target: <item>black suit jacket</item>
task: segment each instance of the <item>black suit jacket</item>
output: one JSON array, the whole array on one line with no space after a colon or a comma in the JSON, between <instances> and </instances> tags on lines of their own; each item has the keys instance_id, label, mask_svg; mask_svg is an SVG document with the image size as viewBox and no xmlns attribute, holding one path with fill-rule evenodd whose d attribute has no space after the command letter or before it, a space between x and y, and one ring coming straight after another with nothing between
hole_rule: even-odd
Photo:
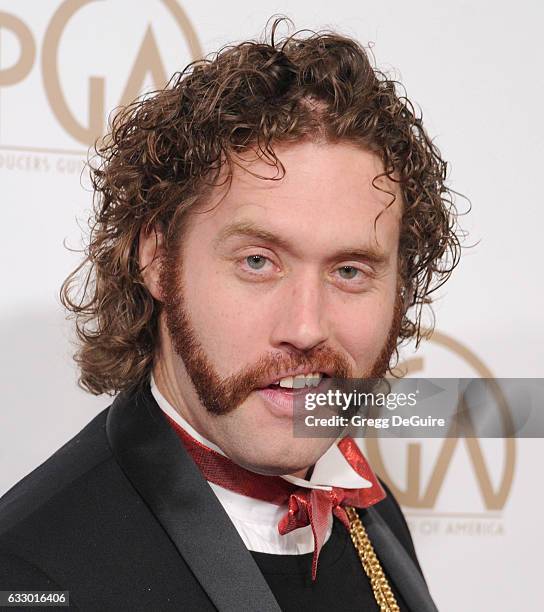
<instances>
[{"instance_id":1,"label":"black suit jacket","mask_svg":"<svg viewBox=\"0 0 544 612\"><path fill-rule=\"evenodd\" d=\"M72 608L87 610L161 610L278 612L279 607L265 580L220 503L177 437L148 388L138 392L120 395L111 406L100 413L78 434L39 467L13 487L0 501L0 590L69 590ZM360 514L382 564L412 612L430 612L436 610L422 576L405 521L395 500L390 493L386 499Z\"/></svg>"}]
</instances>

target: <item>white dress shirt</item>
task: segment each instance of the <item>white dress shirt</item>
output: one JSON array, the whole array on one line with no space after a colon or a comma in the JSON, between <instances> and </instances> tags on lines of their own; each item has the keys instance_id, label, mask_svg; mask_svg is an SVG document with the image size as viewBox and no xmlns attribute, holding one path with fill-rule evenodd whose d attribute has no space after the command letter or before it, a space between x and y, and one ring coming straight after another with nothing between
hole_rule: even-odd
<instances>
[{"instance_id":1,"label":"white dress shirt","mask_svg":"<svg viewBox=\"0 0 544 612\"><path fill-rule=\"evenodd\" d=\"M278 533L278 523L287 511L287 505L281 506L242 495L210 482L208 483L227 513L247 548L252 551L276 554L301 554L313 552L314 548L313 534L310 525L296 529L284 535ZM327 452L316 462L311 478L307 480L288 475L281 477L299 486L309 488L319 488L329 490L333 486L348 488L367 488L373 486L370 482L355 472L347 462L337 446L333 444ZM151 376L151 391L160 408L173 420L197 441L225 456L224 452L194 429L176 410L161 393ZM327 541L332 530L333 517L331 513L325 541Z\"/></svg>"}]
</instances>

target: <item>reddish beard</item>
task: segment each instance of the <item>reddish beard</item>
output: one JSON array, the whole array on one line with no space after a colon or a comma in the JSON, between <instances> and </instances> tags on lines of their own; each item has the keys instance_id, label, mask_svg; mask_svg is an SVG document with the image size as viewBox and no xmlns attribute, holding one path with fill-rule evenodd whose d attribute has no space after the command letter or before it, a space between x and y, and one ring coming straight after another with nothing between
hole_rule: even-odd
<instances>
[{"instance_id":1,"label":"reddish beard","mask_svg":"<svg viewBox=\"0 0 544 612\"><path fill-rule=\"evenodd\" d=\"M329 347L317 347L303 353L290 354L272 353L265 354L252 365L243 367L240 371L225 378L220 377L204 349L191 322L184 300L184 293L181 279L181 268L175 257L165 257L161 271L160 283L167 328L175 351L179 355L203 405L210 414L225 415L234 410L255 390L263 386L263 382L272 378L280 372L305 367L312 372L328 371L333 378L344 379L357 377L345 356ZM361 378L382 379L388 371L391 357L396 348L403 315L401 295L397 293L391 325L385 342L379 355L368 372L362 374Z\"/></svg>"}]
</instances>

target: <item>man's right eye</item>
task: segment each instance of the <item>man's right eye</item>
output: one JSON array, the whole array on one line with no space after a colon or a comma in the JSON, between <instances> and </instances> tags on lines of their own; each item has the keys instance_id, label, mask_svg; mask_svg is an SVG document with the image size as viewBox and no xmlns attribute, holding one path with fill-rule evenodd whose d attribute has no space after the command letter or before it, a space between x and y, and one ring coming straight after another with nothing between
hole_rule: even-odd
<instances>
[{"instance_id":1,"label":"man's right eye","mask_svg":"<svg viewBox=\"0 0 544 612\"><path fill-rule=\"evenodd\" d=\"M248 280L267 280L275 277L279 271L279 269L271 258L261 253L254 253L242 257L235 262L239 273Z\"/></svg>"},{"instance_id":2,"label":"man's right eye","mask_svg":"<svg viewBox=\"0 0 544 612\"><path fill-rule=\"evenodd\" d=\"M249 267L254 270L259 270L263 268L267 259L267 258L261 255L250 255L245 259Z\"/></svg>"}]
</instances>

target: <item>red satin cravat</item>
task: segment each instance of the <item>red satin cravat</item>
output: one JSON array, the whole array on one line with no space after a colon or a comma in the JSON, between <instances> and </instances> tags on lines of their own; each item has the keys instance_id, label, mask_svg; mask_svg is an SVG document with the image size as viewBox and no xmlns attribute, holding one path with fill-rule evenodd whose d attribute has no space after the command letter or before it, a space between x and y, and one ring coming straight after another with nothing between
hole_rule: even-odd
<instances>
[{"instance_id":1,"label":"red satin cravat","mask_svg":"<svg viewBox=\"0 0 544 612\"><path fill-rule=\"evenodd\" d=\"M165 415L206 480L222 487L243 495L278 505L287 505L288 510L278 525L278 532L283 535L300 527L311 525L314 541L314 550L312 564L312 580L316 579L318 557L323 544L331 511L349 530L349 521L343 506L348 505L360 508L366 508L384 499L386 494L359 448L351 437L345 437L338 443L338 447L349 464L358 474L372 483L371 488L353 489L334 487L329 490L299 487L278 476L261 475L250 471L238 465L226 457L196 440L167 415Z\"/></svg>"}]
</instances>

